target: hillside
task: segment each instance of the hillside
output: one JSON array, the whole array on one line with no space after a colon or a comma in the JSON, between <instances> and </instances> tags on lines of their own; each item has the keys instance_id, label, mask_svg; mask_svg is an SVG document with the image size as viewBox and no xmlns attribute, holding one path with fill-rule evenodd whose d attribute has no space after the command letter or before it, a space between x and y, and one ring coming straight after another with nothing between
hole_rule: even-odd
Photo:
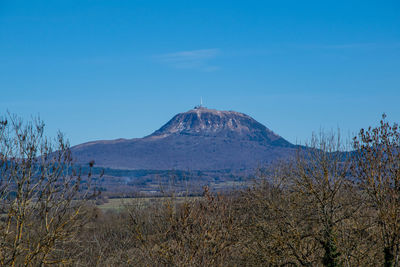
<instances>
[{"instance_id":1,"label":"hillside","mask_svg":"<svg viewBox=\"0 0 400 267\"><path fill-rule=\"evenodd\" d=\"M86 163L94 159L97 166L119 169L152 169L156 170L175 169L190 170L247 169L263 165L278 158L286 157L294 152L296 147L269 129L246 114L233 111L222 111L201 107L197 107L186 112L178 114L158 130L144 138L122 139L90 142L72 147L73 154L79 163Z\"/></svg>"}]
</instances>

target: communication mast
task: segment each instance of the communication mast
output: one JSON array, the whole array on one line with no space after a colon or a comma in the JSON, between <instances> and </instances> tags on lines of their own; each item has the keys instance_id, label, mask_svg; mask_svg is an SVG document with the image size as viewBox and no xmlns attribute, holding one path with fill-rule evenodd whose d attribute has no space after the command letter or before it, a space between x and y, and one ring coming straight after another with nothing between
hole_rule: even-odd
<instances>
[{"instance_id":1,"label":"communication mast","mask_svg":"<svg viewBox=\"0 0 400 267\"><path fill-rule=\"evenodd\" d=\"M203 100L201 96L200 101L200 105L195 106L194 109L199 109L203 108Z\"/></svg>"}]
</instances>

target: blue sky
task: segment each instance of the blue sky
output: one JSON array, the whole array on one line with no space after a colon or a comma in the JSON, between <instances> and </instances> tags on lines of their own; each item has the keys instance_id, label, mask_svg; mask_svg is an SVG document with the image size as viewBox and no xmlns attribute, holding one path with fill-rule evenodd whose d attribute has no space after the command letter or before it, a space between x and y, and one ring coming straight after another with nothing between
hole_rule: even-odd
<instances>
[{"instance_id":1,"label":"blue sky","mask_svg":"<svg viewBox=\"0 0 400 267\"><path fill-rule=\"evenodd\" d=\"M186 111L197 105L202 97L207 107L246 113L293 143L299 143L309 139L313 131L335 129L339 127L344 135L351 135L363 127L376 124L384 111L390 120L400 122L400 1L158 1L86 1L37 1L0 0L0 114L9 111L25 118L39 114L46 123L49 136L53 135L58 129L65 133L73 145L92 140L141 137L153 132L177 113Z\"/></svg>"}]
</instances>

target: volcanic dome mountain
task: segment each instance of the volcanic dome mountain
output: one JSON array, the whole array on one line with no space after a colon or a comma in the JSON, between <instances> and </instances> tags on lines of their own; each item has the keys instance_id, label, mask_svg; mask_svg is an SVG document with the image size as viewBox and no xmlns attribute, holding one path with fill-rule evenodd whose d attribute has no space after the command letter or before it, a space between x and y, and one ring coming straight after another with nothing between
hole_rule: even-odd
<instances>
[{"instance_id":1,"label":"volcanic dome mountain","mask_svg":"<svg viewBox=\"0 0 400 267\"><path fill-rule=\"evenodd\" d=\"M144 169L165 170L169 169L196 170L246 169L261 166L277 158L286 157L294 152L296 147L269 129L246 114L233 111L222 111L204 108L200 106L186 112L178 114L158 130L144 138L122 139L90 142L78 145L71 148L73 154L78 163L87 163L94 159L97 166L119 169Z\"/></svg>"}]
</instances>

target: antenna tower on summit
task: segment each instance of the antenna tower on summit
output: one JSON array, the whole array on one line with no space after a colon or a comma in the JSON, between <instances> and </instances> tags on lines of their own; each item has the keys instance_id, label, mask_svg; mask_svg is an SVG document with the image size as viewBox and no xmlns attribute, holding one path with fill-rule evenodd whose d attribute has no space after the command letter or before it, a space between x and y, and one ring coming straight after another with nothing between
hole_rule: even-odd
<instances>
[{"instance_id":1,"label":"antenna tower on summit","mask_svg":"<svg viewBox=\"0 0 400 267\"><path fill-rule=\"evenodd\" d=\"M199 109L203 108L203 100L201 96L200 101L200 105L197 105L193 108L195 109Z\"/></svg>"}]
</instances>

